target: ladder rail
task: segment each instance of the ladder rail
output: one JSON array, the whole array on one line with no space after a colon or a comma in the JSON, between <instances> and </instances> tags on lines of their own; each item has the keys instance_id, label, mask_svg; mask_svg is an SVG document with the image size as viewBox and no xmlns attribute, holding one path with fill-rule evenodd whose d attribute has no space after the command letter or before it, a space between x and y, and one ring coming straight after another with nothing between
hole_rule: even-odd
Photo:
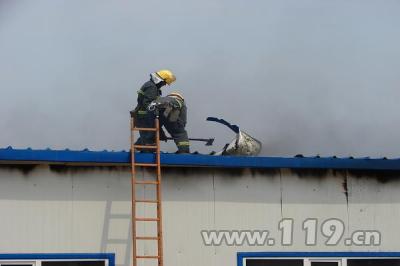
<instances>
[{"instance_id":1,"label":"ladder rail","mask_svg":"<svg viewBox=\"0 0 400 266\"><path fill-rule=\"evenodd\" d=\"M156 127L156 142L157 150L156 154L157 174L157 182L158 180L157 189L157 201L158 199L157 206L157 215L158 219L157 223L158 241L158 246L159 266L163 266L163 249L162 242L163 238L162 227L162 204L161 177L161 166L160 153L161 155L160 146L160 126L158 116L157 117L155 121Z\"/></svg>"},{"instance_id":2,"label":"ladder rail","mask_svg":"<svg viewBox=\"0 0 400 266\"><path fill-rule=\"evenodd\" d=\"M134 131L135 125L134 120L135 119L131 118L131 138L130 142L131 146L131 199L132 227L132 258L133 262L132 264L133 266L137 266L137 259L136 261L137 254L137 250L135 238L136 238L136 205L135 201L136 197L136 185L135 187L136 179L135 158L134 136Z\"/></svg>"}]
</instances>

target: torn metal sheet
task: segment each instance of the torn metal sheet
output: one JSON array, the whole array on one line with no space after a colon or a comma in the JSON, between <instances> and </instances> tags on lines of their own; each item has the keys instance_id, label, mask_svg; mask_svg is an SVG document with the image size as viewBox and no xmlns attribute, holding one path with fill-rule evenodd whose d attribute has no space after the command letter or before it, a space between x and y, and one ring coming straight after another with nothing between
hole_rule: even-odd
<instances>
[{"instance_id":1,"label":"torn metal sheet","mask_svg":"<svg viewBox=\"0 0 400 266\"><path fill-rule=\"evenodd\" d=\"M258 155L261 151L262 147L262 143L258 140L252 137L247 133L241 130L240 130L239 126L230 124L230 123L223 119L219 119L214 117L208 117L206 121L211 121L216 122L222 124L226 126L236 133L236 138L232 140L229 144L226 144L222 151L215 153L215 155L240 155L253 156Z\"/></svg>"}]
</instances>

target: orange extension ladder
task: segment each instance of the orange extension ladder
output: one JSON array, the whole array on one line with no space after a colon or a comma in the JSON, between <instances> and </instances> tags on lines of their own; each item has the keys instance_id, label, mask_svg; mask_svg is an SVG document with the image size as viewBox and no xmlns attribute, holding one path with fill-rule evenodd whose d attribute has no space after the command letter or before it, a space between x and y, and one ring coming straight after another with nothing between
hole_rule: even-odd
<instances>
[{"instance_id":1,"label":"orange extension ladder","mask_svg":"<svg viewBox=\"0 0 400 266\"><path fill-rule=\"evenodd\" d=\"M132 240L133 266L137 266L138 259L154 259L158 261L158 266L163 266L163 250L162 218L161 181L160 145L159 120L157 116L155 120L155 128L141 128L135 127L135 122L133 118L131 118L131 171L132 175L131 179L132 197ZM143 145L135 145L135 131L155 131L155 146ZM142 222L157 223L157 236L137 236L136 229L137 222ZM135 163L135 149L147 149L155 151L155 156L156 158L154 163ZM157 217L137 217L136 212L137 203L142 204L157 204ZM137 254L137 245L139 241L157 241L157 246L158 254L147 255L141 254ZM136 198L136 185L152 185L156 186L156 199ZM137 172L136 167L147 167L156 168L156 181L137 180L136 175Z\"/></svg>"}]
</instances>

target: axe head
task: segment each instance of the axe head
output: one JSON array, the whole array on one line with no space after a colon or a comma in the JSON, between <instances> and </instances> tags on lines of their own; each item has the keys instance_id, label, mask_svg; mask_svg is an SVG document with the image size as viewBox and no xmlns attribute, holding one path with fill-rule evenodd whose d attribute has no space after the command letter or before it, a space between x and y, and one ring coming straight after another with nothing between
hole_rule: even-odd
<instances>
[{"instance_id":1,"label":"axe head","mask_svg":"<svg viewBox=\"0 0 400 266\"><path fill-rule=\"evenodd\" d=\"M210 140L209 138L205 144L207 146L212 146L215 139L214 138L210 138Z\"/></svg>"}]
</instances>

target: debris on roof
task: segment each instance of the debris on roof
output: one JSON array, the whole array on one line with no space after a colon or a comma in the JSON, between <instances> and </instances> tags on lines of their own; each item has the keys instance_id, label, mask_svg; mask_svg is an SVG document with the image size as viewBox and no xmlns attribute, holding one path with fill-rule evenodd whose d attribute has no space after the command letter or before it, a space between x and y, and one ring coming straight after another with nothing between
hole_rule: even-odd
<instances>
[{"instance_id":1,"label":"debris on roof","mask_svg":"<svg viewBox=\"0 0 400 266\"><path fill-rule=\"evenodd\" d=\"M211 121L216 122L222 124L226 126L236 133L236 138L231 141L230 143L226 144L222 151L215 153L215 155L236 155L253 156L258 155L261 151L262 147L262 143L245 132L240 129L239 126L230 123L223 119L212 117L208 117L206 121Z\"/></svg>"}]
</instances>

